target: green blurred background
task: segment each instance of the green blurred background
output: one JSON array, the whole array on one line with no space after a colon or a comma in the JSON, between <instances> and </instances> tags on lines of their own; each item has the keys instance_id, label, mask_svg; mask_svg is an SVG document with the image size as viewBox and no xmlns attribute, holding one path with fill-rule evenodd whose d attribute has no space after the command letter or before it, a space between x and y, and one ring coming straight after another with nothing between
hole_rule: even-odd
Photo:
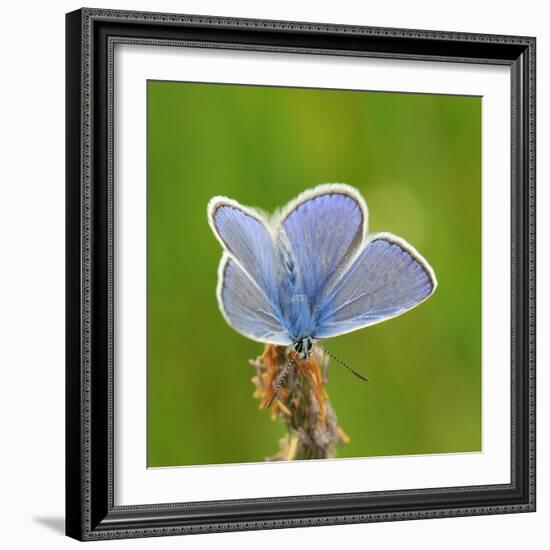
<instances>
[{"instance_id":1,"label":"green blurred background","mask_svg":"<svg viewBox=\"0 0 550 550\"><path fill-rule=\"evenodd\" d=\"M239 335L228 326L219 312L215 294L217 269L222 252L207 223L206 204L213 195L221 194L270 212L306 189L325 182L346 182L360 190L370 209L370 231L389 231L406 239L429 260L440 283L436 293L425 303L396 319L330 340L328 349L371 378L366 385L337 365L331 365L328 390L341 427L351 436L351 443L338 449L338 457L351 457L477 451L481 450L481 98L470 97L149 81L148 91L148 463L149 467L262 461L277 450L284 428L271 420L269 411L259 411L251 380L254 373L247 361L261 353L264 347Z\"/></svg>"}]
</instances>

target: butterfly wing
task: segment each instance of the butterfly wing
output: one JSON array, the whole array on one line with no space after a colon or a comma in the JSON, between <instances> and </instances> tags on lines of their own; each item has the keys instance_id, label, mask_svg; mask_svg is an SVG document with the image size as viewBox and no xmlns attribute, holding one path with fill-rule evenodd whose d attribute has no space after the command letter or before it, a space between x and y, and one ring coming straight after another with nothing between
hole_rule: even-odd
<instances>
[{"instance_id":1,"label":"butterfly wing","mask_svg":"<svg viewBox=\"0 0 550 550\"><path fill-rule=\"evenodd\" d=\"M237 263L237 262L226 253L224 253L219 268L217 293L218 303L221 311L228 324L241 334L255 341L280 345L288 345L292 343L286 332L282 327L279 316L275 311L269 299L263 291Z\"/></svg>"},{"instance_id":2,"label":"butterfly wing","mask_svg":"<svg viewBox=\"0 0 550 550\"><path fill-rule=\"evenodd\" d=\"M258 213L241 205L235 201L222 197L214 197L208 204L208 217L210 225L215 235L226 251L264 292L273 301L276 296L276 289L273 256L273 240L264 221Z\"/></svg>"},{"instance_id":3,"label":"butterfly wing","mask_svg":"<svg viewBox=\"0 0 550 550\"><path fill-rule=\"evenodd\" d=\"M356 190L344 184L325 184L301 194L284 209L281 215L281 222L290 243L300 271L304 291L312 302L316 302L322 291L340 276L355 255L363 241L367 229L368 213L365 202Z\"/></svg>"},{"instance_id":4,"label":"butterfly wing","mask_svg":"<svg viewBox=\"0 0 550 550\"><path fill-rule=\"evenodd\" d=\"M426 300L435 290L437 282L433 271L425 259L406 241L388 233L381 233L370 236L361 251L347 270L328 293L323 296L317 311L315 337L324 338L336 336L375 324L401 314Z\"/></svg>"},{"instance_id":5,"label":"butterfly wing","mask_svg":"<svg viewBox=\"0 0 550 550\"><path fill-rule=\"evenodd\" d=\"M225 250L219 269L217 295L220 309L229 325L242 334L256 341L283 345L289 344L290 340L282 326L274 268L273 255L273 240L262 217L256 212L224 197L213 197L208 206L208 219L213 231Z\"/></svg>"}]
</instances>

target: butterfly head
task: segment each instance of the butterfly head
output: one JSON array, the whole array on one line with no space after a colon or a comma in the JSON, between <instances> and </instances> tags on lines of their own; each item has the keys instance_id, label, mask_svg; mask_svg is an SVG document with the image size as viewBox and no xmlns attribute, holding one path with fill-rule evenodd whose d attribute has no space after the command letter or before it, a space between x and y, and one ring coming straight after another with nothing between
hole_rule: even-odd
<instances>
[{"instance_id":1,"label":"butterfly head","mask_svg":"<svg viewBox=\"0 0 550 550\"><path fill-rule=\"evenodd\" d=\"M302 337L296 340L292 345L295 352L299 355L300 359L305 360L309 359L311 355L311 351L313 346L313 340L308 336L306 337Z\"/></svg>"}]
</instances>

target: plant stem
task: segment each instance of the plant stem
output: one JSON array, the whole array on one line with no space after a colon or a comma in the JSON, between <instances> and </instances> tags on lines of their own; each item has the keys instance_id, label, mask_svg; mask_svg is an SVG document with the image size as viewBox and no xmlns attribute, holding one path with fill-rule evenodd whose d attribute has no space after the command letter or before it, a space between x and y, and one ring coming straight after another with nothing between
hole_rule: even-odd
<instances>
[{"instance_id":1,"label":"plant stem","mask_svg":"<svg viewBox=\"0 0 550 550\"><path fill-rule=\"evenodd\" d=\"M257 371L252 381L256 387L254 397L260 400L260 409L265 409L273 396L284 370L288 367L288 374L282 382L279 393L271 405L271 414L274 421L278 419L287 426L288 434L280 440L280 449L275 455L265 460L289 460L331 458L336 455L336 445L348 443L350 439L338 425L335 413L330 403L326 389L329 358L320 348L314 348L309 360L301 360L296 352L288 352L286 347L266 344L264 354L249 362Z\"/></svg>"}]
</instances>

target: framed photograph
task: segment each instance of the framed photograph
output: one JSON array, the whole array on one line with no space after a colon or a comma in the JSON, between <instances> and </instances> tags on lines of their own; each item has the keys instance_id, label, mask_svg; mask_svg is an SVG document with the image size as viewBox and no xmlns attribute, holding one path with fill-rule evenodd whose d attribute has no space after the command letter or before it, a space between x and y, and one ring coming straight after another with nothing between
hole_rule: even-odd
<instances>
[{"instance_id":1,"label":"framed photograph","mask_svg":"<svg viewBox=\"0 0 550 550\"><path fill-rule=\"evenodd\" d=\"M67 14L67 410L66 533L79 540L92 540L535 511L535 38L87 9Z\"/></svg>"}]
</instances>

